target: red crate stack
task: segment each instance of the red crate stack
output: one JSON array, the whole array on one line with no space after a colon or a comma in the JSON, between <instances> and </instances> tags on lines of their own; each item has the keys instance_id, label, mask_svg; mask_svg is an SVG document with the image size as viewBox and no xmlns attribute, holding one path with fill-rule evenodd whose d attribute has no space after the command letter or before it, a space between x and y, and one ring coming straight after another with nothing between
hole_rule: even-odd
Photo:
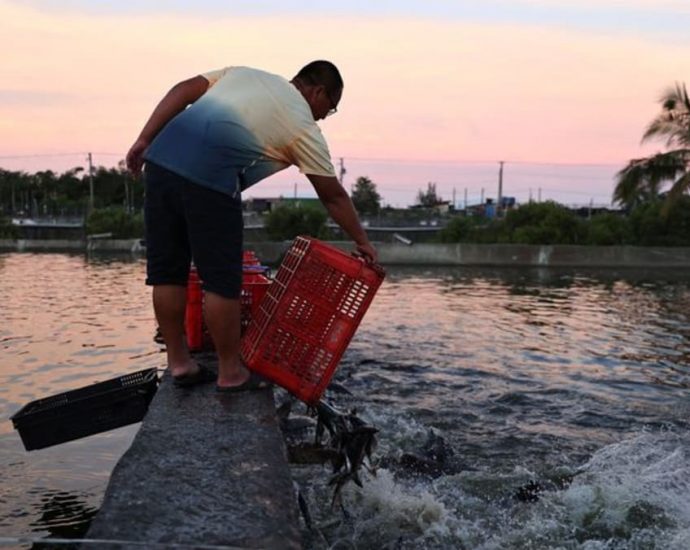
<instances>
[{"instance_id":1,"label":"red crate stack","mask_svg":"<svg viewBox=\"0 0 690 550\"><path fill-rule=\"evenodd\" d=\"M271 280L266 275L268 269L260 265L257 260L257 264L249 265L245 264L243 270L243 276L241 294L241 323L243 332L247 329L253 316L257 313L259 306L271 283Z\"/></svg>"},{"instance_id":2,"label":"red crate stack","mask_svg":"<svg viewBox=\"0 0 690 550\"><path fill-rule=\"evenodd\" d=\"M196 268L192 266L189 273L187 288L187 297L185 315L185 333L189 350L196 351L203 349L204 343L203 299L203 293L199 277Z\"/></svg>"},{"instance_id":3,"label":"red crate stack","mask_svg":"<svg viewBox=\"0 0 690 550\"><path fill-rule=\"evenodd\" d=\"M361 321L384 277L384 272L380 266L370 264L312 238L298 237L288 251L275 277L243 337L242 344L243 358L248 367L283 387L308 404L316 404L328 385L344 352Z\"/></svg>"},{"instance_id":4,"label":"red crate stack","mask_svg":"<svg viewBox=\"0 0 690 550\"><path fill-rule=\"evenodd\" d=\"M213 344L205 324L203 316L203 297L202 282L198 275L196 268L192 266L189 274L187 290L187 303L185 317L185 331L187 339L187 344L190 351L213 350ZM262 266L252 251L245 251L243 261L243 273L240 299L242 332L244 332L250 323L252 317L258 309L259 304L271 283L271 279L267 278L268 268Z\"/></svg>"}]
</instances>

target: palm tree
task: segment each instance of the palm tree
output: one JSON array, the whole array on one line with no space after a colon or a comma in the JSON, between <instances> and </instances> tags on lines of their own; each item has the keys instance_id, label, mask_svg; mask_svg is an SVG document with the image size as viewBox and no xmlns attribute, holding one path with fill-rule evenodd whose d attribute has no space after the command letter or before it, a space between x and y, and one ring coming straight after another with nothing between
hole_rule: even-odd
<instances>
[{"instance_id":1,"label":"palm tree","mask_svg":"<svg viewBox=\"0 0 690 550\"><path fill-rule=\"evenodd\" d=\"M677 201L679 197L690 190L690 100L685 84L676 83L675 87L668 88L660 98L662 111L650 124L642 137L642 142L661 138L666 140L666 147L671 150L644 158L631 160L628 165L617 174L617 184L613 195L613 199L629 208L646 201L659 199L663 184L673 182L667 194L666 203L667 208Z\"/></svg>"}]
</instances>

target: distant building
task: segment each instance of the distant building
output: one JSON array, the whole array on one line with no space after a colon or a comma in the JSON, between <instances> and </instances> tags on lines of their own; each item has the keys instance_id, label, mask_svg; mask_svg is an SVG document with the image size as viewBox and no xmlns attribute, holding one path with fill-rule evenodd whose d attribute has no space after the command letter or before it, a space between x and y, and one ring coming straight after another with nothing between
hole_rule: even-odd
<instances>
[{"instance_id":1,"label":"distant building","mask_svg":"<svg viewBox=\"0 0 690 550\"><path fill-rule=\"evenodd\" d=\"M259 197L255 198L253 197L243 201L243 211L251 213L264 214L272 211L277 206L281 204L288 205L322 207L319 198L274 197L266 198Z\"/></svg>"},{"instance_id":2,"label":"distant building","mask_svg":"<svg viewBox=\"0 0 690 550\"><path fill-rule=\"evenodd\" d=\"M243 201L242 205L245 212L249 212L261 214L265 213L270 212L274 204L280 201L280 198L253 198L253 197Z\"/></svg>"},{"instance_id":3,"label":"distant building","mask_svg":"<svg viewBox=\"0 0 690 550\"><path fill-rule=\"evenodd\" d=\"M447 214L454 209L451 201L439 201L433 205L429 206L417 204L410 206L410 210L423 210L428 212L432 212L436 214Z\"/></svg>"},{"instance_id":4,"label":"distant building","mask_svg":"<svg viewBox=\"0 0 690 550\"><path fill-rule=\"evenodd\" d=\"M491 219L495 217L496 215L496 209L492 199L486 199L486 202L484 206L484 216Z\"/></svg>"}]
</instances>

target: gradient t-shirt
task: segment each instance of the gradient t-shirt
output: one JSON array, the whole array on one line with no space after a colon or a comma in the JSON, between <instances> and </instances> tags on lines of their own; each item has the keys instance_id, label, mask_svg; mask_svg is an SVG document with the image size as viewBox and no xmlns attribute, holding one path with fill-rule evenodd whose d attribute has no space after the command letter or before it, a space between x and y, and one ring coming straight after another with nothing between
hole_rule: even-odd
<instances>
[{"instance_id":1,"label":"gradient t-shirt","mask_svg":"<svg viewBox=\"0 0 690 550\"><path fill-rule=\"evenodd\" d=\"M326 142L314 119L308 103L297 89L283 77L247 67L229 67L201 75L210 82L208 91L194 103L173 118L159 133L146 151L144 158L196 183L232 195L291 165L296 165L302 173L310 175L331 176L335 174Z\"/></svg>"}]
</instances>

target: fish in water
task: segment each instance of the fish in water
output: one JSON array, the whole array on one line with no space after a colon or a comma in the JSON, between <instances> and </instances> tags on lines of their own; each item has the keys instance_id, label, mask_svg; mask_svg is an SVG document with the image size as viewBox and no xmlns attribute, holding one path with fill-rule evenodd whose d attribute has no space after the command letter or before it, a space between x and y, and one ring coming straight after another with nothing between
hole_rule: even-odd
<instances>
[{"instance_id":1,"label":"fish in water","mask_svg":"<svg viewBox=\"0 0 690 550\"><path fill-rule=\"evenodd\" d=\"M313 530L313 523L310 511L307 503L302 493L301 489L299 485L296 481L293 481L293 488L296 494L299 508L306 525L309 530Z\"/></svg>"},{"instance_id":2,"label":"fish in water","mask_svg":"<svg viewBox=\"0 0 690 550\"><path fill-rule=\"evenodd\" d=\"M444 475L451 475L467 469L467 466L458 463L454 458L455 454L452 448L441 435L430 429L427 433L426 441L415 451L402 453L398 459L390 458L381 461L381 466L394 467L399 475L422 475L434 478Z\"/></svg>"},{"instance_id":3,"label":"fish in water","mask_svg":"<svg viewBox=\"0 0 690 550\"><path fill-rule=\"evenodd\" d=\"M540 480L542 481L532 480L516 489L512 494L513 499L522 502L537 502L540 498L542 493L546 491L560 490L565 489L570 486L574 478L574 474L563 474L554 479Z\"/></svg>"}]
</instances>

